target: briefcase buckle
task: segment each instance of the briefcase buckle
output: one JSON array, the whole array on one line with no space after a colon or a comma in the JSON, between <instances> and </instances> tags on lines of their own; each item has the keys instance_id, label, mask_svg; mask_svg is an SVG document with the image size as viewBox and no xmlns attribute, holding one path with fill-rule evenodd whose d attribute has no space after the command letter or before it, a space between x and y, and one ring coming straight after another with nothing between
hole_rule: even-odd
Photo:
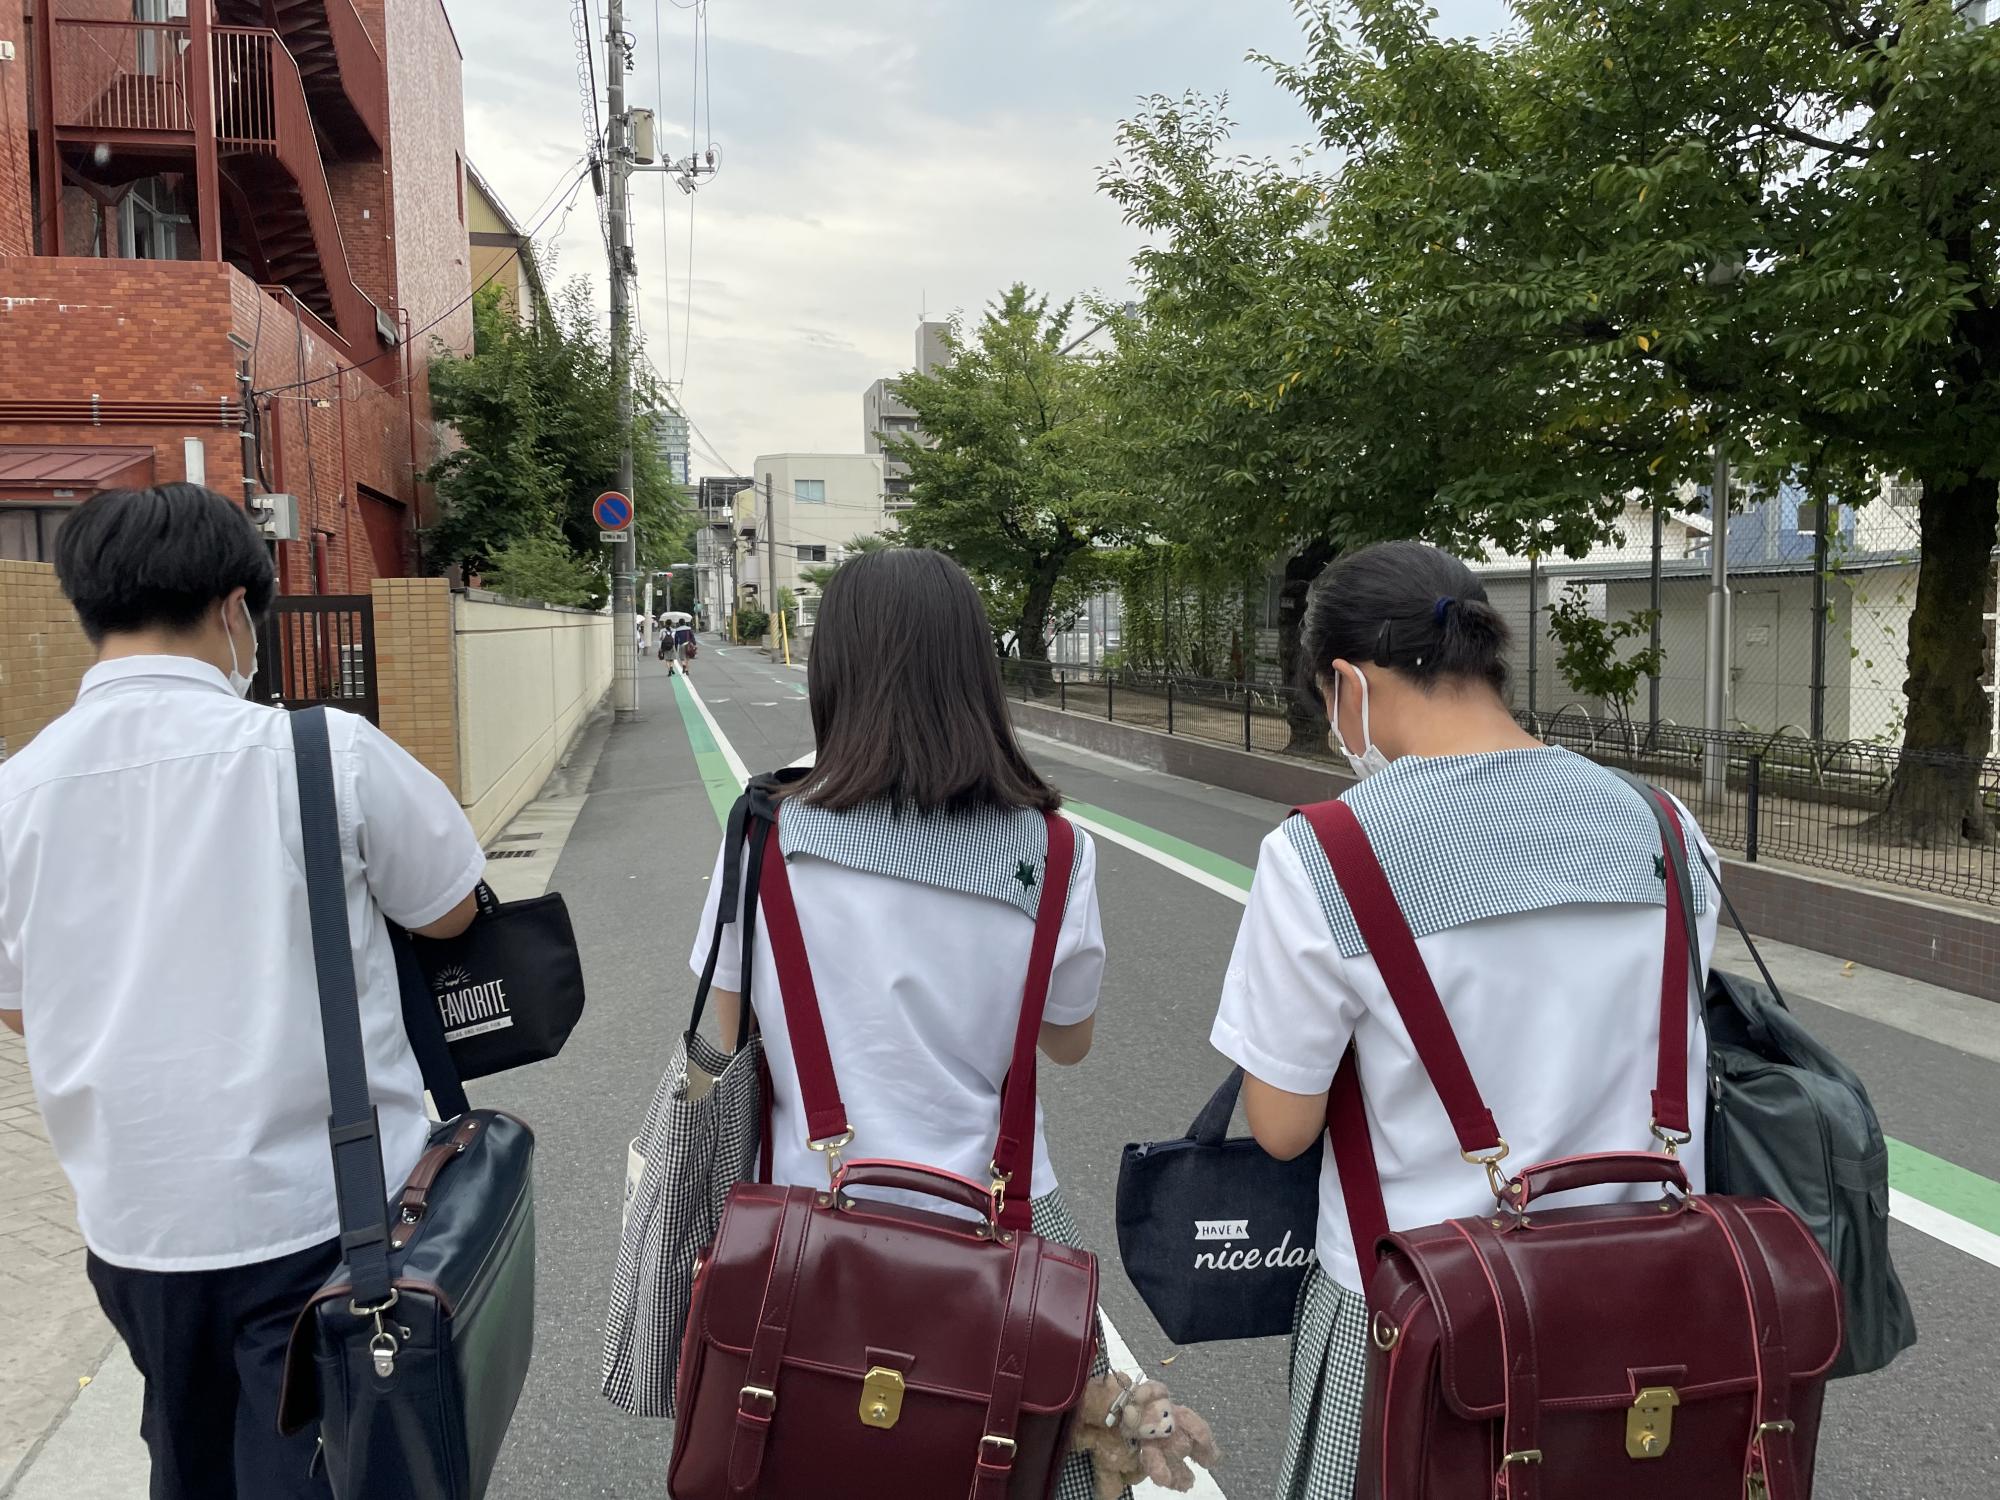
<instances>
[{"instance_id":1,"label":"briefcase buckle","mask_svg":"<svg viewBox=\"0 0 2000 1500\"><path fill-rule=\"evenodd\" d=\"M1665 1454L1671 1442L1674 1409L1680 1404L1678 1394L1672 1387L1643 1387L1628 1410L1626 1442L1628 1455L1635 1459L1657 1459Z\"/></svg>"},{"instance_id":2,"label":"briefcase buckle","mask_svg":"<svg viewBox=\"0 0 2000 1500\"><path fill-rule=\"evenodd\" d=\"M900 1418L906 1387L905 1378L901 1372L890 1367L872 1366L864 1378L859 1405L859 1419L863 1425L884 1430L893 1428Z\"/></svg>"}]
</instances>

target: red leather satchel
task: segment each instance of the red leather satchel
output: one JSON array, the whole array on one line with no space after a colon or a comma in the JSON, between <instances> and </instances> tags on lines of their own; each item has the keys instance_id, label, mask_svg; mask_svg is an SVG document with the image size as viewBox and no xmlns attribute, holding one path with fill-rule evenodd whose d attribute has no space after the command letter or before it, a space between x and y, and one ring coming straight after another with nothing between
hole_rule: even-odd
<instances>
[{"instance_id":1,"label":"red leather satchel","mask_svg":"<svg viewBox=\"0 0 2000 1500\"><path fill-rule=\"evenodd\" d=\"M1338 802L1304 808L1469 1162L1486 1168L1496 1201L1492 1215L1389 1233L1353 1053L1336 1076L1329 1109L1333 1147L1363 1268L1377 1256L1368 1290L1371 1336L1356 1500L1677 1500L1808 1500L1824 1384L1842 1340L1840 1288L1819 1245L1794 1213L1771 1200L1693 1195L1674 1149L1687 1140L1686 1051L1690 964L1677 884L1668 881L1654 1131L1666 1150L1577 1156L1503 1173L1506 1146L1478 1091L1408 926L1353 810ZM1660 1183L1660 1200L1545 1210L1540 1201L1559 1192L1608 1183Z\"/></svg>"},{"instance_id":2,"label":"red leather satchel","mask_svg":"<svg viewBox=\"0 0 2000 1500\"><path fill-rule=\"evenodd\" d=\"M776 826L771 827L760 892L813 1147L829 1157L828 1189L744 1183L731 1193L715 1243L697 1269L677 1383L681 1408L668 1484L674 1499L877 1500L883 1495L1008 1500L1047 1500L1069 1450L1068 1425L1097 1351L1097 1265L1090 1253L1043 1239L1030 1231L1037 1043L1074 859L1074 829L1052 814L1038 920L988 1183L916 1164L839 1158L853 1137L837 1087ZM852 1196L863 1185L921 1193L976 1211L976 1220Z\"/></svg>"}]
</instances>

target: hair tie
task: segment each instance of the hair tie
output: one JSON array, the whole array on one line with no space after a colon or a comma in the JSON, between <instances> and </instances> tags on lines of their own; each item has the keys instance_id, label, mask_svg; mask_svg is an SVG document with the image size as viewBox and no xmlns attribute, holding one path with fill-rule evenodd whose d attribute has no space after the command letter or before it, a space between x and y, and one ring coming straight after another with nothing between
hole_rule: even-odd
<instances>
[{"instance_id":1,"label":"hair tie","mask_svg":"<svg viewBox=\"0 0 2000 1500\"><path fill-rule=\"evenodd\" d=\"M1439 597L1435 602L1433 612L1434 624L1443 625L1450 610L1460 602L1454 597Z\"/></svg>"}]
</instances>

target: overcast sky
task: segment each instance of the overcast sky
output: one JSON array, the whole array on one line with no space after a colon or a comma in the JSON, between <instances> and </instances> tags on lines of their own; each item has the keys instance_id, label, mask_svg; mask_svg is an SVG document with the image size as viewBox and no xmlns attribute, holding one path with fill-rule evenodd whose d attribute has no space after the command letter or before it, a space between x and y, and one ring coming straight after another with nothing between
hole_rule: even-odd
<instances>
[{"instance_id":1,"label":"overcast sky","mask_svg":"<svg viewBox=\"0 0 2000 1500\"><path fill-rule=\"evenodd\" d=\"M1094 184L1113 152L1116 125L1146 93L1227 92L1244 149L1286 155L1310 134L1300 112L1244 54L1298 55L1301 35L1288 0L707 0L709 44L694 146L717 145L722 170L690 200L669 184L663 221L658 174L633 179L640 302L648 351L711 446L695 445L693 474L737 472L763 452L861 450L861 393L873 379L909 368L918 315L975 311L1017 278L1058 297L1123 291L1138 238ZM582 158L587 139L568 0L447 0L463 51L468 154L516 217L529 227ZM660 109L662 149L686 154L697 61L694 0L627 0L627 25L638 41L629 103ZM602 302L605 261L586 184L556 241L559 276L588 272ZM1436 0L1451 32L1488 35L1505 19L1504 0Z\"/></svg>"}]
</instances>

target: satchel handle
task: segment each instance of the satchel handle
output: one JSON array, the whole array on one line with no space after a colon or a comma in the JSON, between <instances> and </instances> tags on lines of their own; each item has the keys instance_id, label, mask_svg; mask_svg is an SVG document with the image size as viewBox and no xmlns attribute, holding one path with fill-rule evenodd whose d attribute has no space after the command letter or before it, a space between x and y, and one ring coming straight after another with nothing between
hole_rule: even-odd
<instances>
[{"instance_id":1,"label":"satchel handle","mask_svg":"<svg viewBox=\"0 0 2000 1500\"><path fill-rule=\"evenodd\" d=\"M1604 1152L1561 1158L1527 1167L1505 1184L1501 1202L1514 1210L1525 1209L1535 1198L1580 1188L1617 1183L1659 1183L1689 1194L1690 1188L1685 1167L1679 1160L1666 1154L1641 1152Z\"/></svg>"},{"instance_id":2,"label":"satchel handle","mask_svg":"<svg viewBox=\"0 0 2000 1500\"><path fill-rule=\"evenodd\" d=\"M997 1227L1002 1187L997 1181L992 1187L958 1174L915 1163L884 1159L860 1159L844 1164L832 1182L835 1199L851 1187L869 1186L927 1195L977 1211Z\"/></svg>"}]
</instances>

